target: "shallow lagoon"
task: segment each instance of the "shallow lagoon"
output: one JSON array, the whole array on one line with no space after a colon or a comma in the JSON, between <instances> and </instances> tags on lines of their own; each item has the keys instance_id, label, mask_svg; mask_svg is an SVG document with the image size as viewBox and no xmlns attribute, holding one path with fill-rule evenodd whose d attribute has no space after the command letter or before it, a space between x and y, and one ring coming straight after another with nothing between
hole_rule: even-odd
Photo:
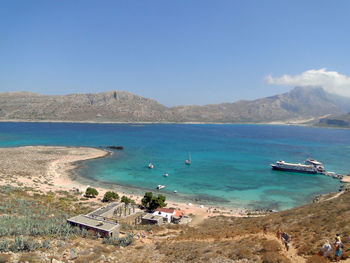
<instances>
[{"instance_id":1,"label":"shallow lagoon","mask_svg":"<svg viewBox=\"0 0 350 263\"><path fill-rule=\"evenodd\" d=\"M268 165L280 159L292 162L302 162L307 158L311 157L323 162L327 170L339 173L350 173L350 130L303 127L299 126L253 125L236 124L232 125L176 124L94 124L60 123L0 123L0 146L43 145L101 146L112 145L124 145L124 151L114 151L113 155L106 158L84 162L78 171L80 175L95 180L117 184L144 190L154 189L159 183L167 186L162 192L184 200L195 200L200 203L221 205L233 207L284 209L310 202L314 195L339 190L339 181L325 176L274 171ZM190 151L193 165L187 166L184 162ZM155 169L148 169L147 166L150 161L155 165ZM175 189L179 192L175 195L171 192ZM170 175L164 178L164 172Z\"/></svg>"}]
</instances>

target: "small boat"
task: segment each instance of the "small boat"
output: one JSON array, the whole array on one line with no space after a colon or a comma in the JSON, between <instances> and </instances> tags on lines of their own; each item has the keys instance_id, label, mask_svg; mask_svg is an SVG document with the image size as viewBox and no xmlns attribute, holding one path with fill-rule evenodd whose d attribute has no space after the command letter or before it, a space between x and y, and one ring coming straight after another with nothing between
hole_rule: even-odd
<instances>
[{"instance_id":1,"label":"small boat","mask_svg":"<svg viewBox=\"0 0 350 263\"><path fill-rule=\"evenodd\" d=\"M155 188L159 190L160 190L166 187L164 186L166 185L159 185Z\"/></svg>"},{"instance_id":2,"label":"small boat","mask_svg":"<svg viewBox=\"0 0 350 263\"><path fill-rule=\"evenodd\" d=\"M154 167L155 166L151 163L149 163L148 166L148 168L153 169Z\"/></svg>"},{"instance_id":3,"label":"small boat","mask_svg":"<svg viewBox=\"0 0 350 263\"><path fill-rule=\"evenodd\" d=\"M165 173L164 176L167 177L169 176L168 173Z\"/></svg>"},{"instance_id":4,"label":"small boat","mask_svg":"<svg viewBox=\"0 0 350 263\"><path fill-rule=\"evenodd\" d=\"M174 189L174 193L177 193L179 191L175 190Z\"/></svg>"},{"instance_id":5,"label":"small boat","mask_svg":"<svg viewBox=\"0 0 350 263\"><path fill-rule=\"evenodd\" d=\"M189 152L188 154L188 159L185 160L185 164L190 165L191 165L191 157Z\"/></svg>"}]
</instances>

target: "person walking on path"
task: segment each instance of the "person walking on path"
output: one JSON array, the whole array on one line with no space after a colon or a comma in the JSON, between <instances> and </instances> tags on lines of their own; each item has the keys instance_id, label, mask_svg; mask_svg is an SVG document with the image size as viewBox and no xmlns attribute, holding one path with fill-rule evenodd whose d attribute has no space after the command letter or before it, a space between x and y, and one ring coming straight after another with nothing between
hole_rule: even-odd
<instances>
[{"instance_id":1,"label":"person walking on path","mask_svg":"<svg viewBox=\"0 0 350 263\"><path fill-rule=\"evenodd\" d=\"M341 240L339 236L338 236L334 239L336 240L335 245L335 259L337 262L340 261L342 253L342 250L343 246Z\"/></svg>"},{"instance_id":2,"label":"person walking on path","mask_svg":"<svg viewBox=\"0 0 350 263\"><path fill-rule=\"evenodd\" d=\"M281 231L279 228L276 233L276 235L277 239L281 240Z\"/></svg>"},{"instance_id":3,"label":"person walking on path","mask_svg":"<svg viewBox=\"0 0 350 263\"><path fill-rule=\"evenodd\" d=\"M267 235L267 227L265 224L263 227L263 234L266 235Z\"/></svg>"},{"instance_id":4,"label":"person walking on path","mask_svg":"<svg viewBox=\"0 0 350 263\"><path fill-rule=\"evenodd\" d=\"M287 251L289 250L290 242L291 240L291 236L284 232L283 232L282 236L282 240L284 244Z\"/></svg>"},{"instance_id":5,"label":"person walking on path","mask_svg":"<svg viewBox=\"0 0 350 263\"><path fill-rule=\"evenodd\" d=\"M326 240L326 241L322 247L320 252L322 252L322 255L326 258L331 254L332 248L328 240Z\"/></svg>"}]
</instances>

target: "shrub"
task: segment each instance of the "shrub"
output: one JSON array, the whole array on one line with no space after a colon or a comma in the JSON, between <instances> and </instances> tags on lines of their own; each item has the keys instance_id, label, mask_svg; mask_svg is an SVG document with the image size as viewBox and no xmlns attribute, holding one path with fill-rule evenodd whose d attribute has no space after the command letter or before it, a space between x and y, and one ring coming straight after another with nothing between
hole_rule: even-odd
<instances>
[{"instance_id":1,"label":"shrub","mask_svg":"<svg viewBox=\"0 0 350 263\"><path fill-rule=\"evenodd\" d=\"M9 246L10 242L7 240L2 240L0 243L0 252L8 252L9 250Z\"/></svg>"},{"instance_id":2,"label":"shrub","mask_svg":"<svg viewBox=\"0 0 350 263\"><path fill-rule=\"evenodd\" d=\"M119 238L112 237L108 237L104 238L102 243L104 244L118 246L125 247L130 245L133 244L134 240L133 236L132 234L128 234L127 236Z\"/></svg>"},{"instance_id":3,"label":"shrub","mask_svg":"<svg viewBox=\"0 0 350 263\"><path fill-rule=\"evenodd\" d=\"M116 193L111 191L107 191L109 192L106 192L103 198L102 202L109 202L114 200L118 200L119 199L119 195Z\"/></svg>"},{"instance_id":4,"label":"shrub","mask_svg":"<svg viewBox=\"0 0 350 263\"><path fill-rule=\"evenodd\" d=\"M105 238L104 238L102 243L104 244L111 245L117 245L118 243L118 239L114 237L107 237Z\"/></svg>"},{"instance_id":5,"label":"shrub","mask_svg":"<svg viewBox=\"0 0 350 263\"><path fill-rule=\"evenodd\" d=\"M127 236L120 238L119 237L118 244L120 246L125 247L130 245L133 244L134 240L134 238L132 234L128 234Z\"/></svg>"},{"instance_id":6,"label":"shrub","mask_svg":"<svg viewBox=\"0 0 350 263\"><path fill-rule=\"evenodd\" d=\"M122 202L126 204L127 206L127 204L131 204L134 205L135 204L134 200L131 199L125 196L122 196L121 201Z\"/></svg>"},{"instance_id":7,"label":"shrub","mask_svg":"<svg viewBox=\"0 0 350 263\"><path fill-rule=\"evenodd\" d=\"M88 197L96 197L98 195L98 191L94 188L89 187L86 189L85 196Z\"/></svg>"},{"instance_id":8,"label":"shrub","mask_svg":"<svg viewBox=\"0 0 350 263\"><path fill-rule=\"evenodd\" d=\"M152 192L146 192L144 196L141 201L142 205L148 209L150 210L154 210L159 207L164 207L166 206L165 199L166 201L166 197L160 194L156 197L157 196L154 196Z\"/></svg>"}]
</instances>

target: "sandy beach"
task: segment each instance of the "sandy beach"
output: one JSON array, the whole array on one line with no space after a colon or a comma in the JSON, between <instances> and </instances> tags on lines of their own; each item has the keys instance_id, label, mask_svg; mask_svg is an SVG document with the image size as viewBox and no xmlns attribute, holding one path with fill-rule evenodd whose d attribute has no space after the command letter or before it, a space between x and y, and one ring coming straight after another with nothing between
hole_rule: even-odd
<instances>
[{"instance_id":1,"label":"sandy beach","mask_svg":"<svg viewBox=\"0 0 350 263\"><path fill-rule=\"evenodd\" d=\"M61 191L70 191L77 188L82 194L89 185L73 179L72 175L79 162L92 159L105 157L111 154L108 150L86 147L41 146L24 146L26 147L0 148L0 157L1 161L0 170L0 185L9 185L21 187L27 187L43 193ZM182 210L185 214L194 216L193 224L198 224L206 218L210 216L224 215L231 216L240 216L244 215L248 212L243 209L225 209L217 207L208 207L196 204L168 201L168 207L175 207ZM97 189L99 193L97 197L88 201L95 201L103 198L105 192L111 190L116 191L112 188L96 186L92 183L91 185ZM122 191L117 191L119 196L126 195L133 199L137 203L141 203L142 195L128 194Z\"/></svg>"}]
</instances>

